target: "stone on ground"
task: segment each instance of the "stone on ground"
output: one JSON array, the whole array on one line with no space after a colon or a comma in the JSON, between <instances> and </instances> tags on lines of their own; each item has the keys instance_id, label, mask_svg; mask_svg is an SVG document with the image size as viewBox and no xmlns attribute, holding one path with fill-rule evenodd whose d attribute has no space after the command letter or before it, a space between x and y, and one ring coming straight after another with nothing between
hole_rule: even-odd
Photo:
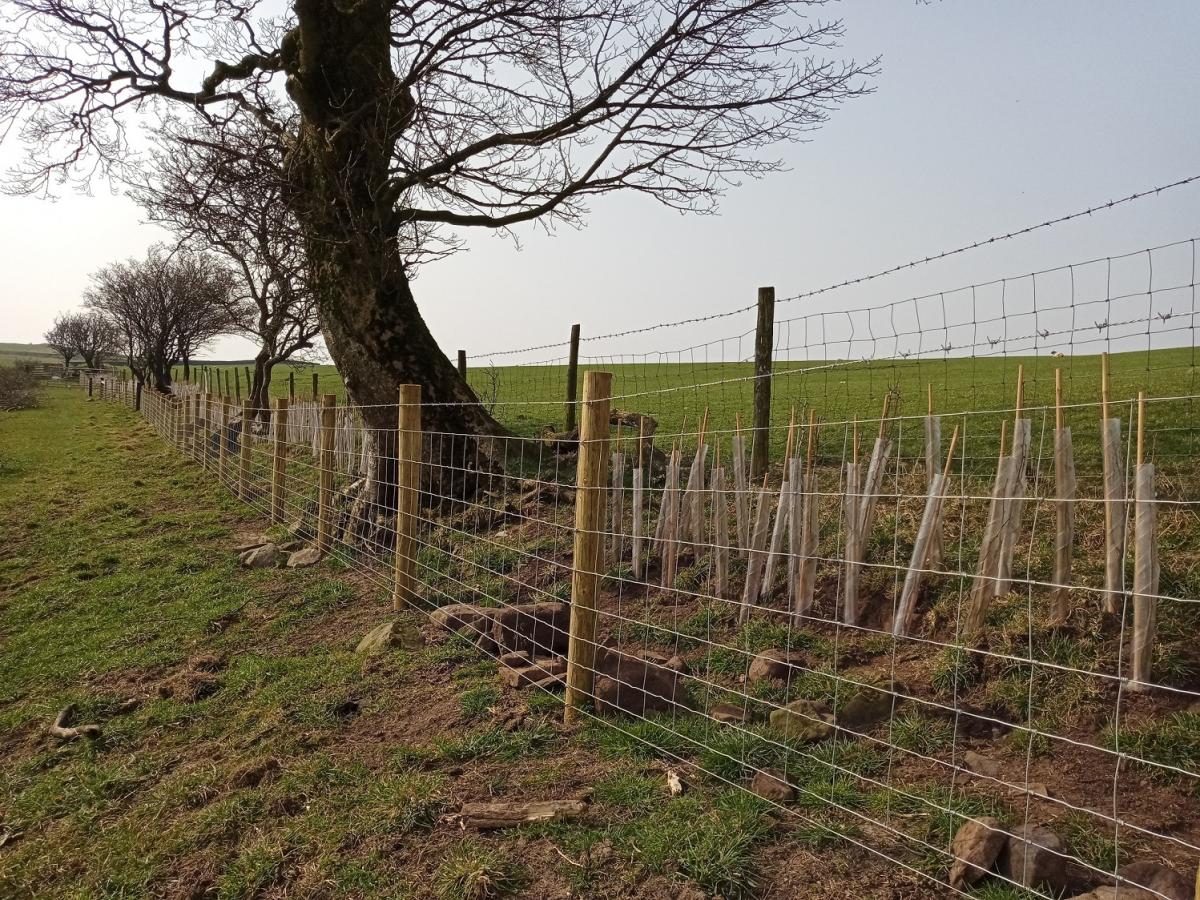
<instances>
[{"instance_id":1,"label":"stone on ground","mask_svg":"<svg viewBox=\"0 0 1200 900\"><path fill-rule=\"evenodd\" d=\"M281 560L281 555L276 545L271 542L263 545L247 550L240 555L240 562L242 566L253 569L271 568L277 566Z\"/></svg>"},{"instance_id":2,"label":"stone on ground","mask_svg":"<svg viewBox=\"0 0 1200 900\"><path fill-rule=\"evenodd\" d=\"M837 713L837 724L842 727L857 731L867 729L879 722L891 717L894 707L898 708L903 701L900 695L906 691L904 685L899 682L886 682L876 685L865 685L854 695L839 707Z\"/></svg>"},{"instance_id":3,"label":"stone on ground","mask_svg":"<svg viewBox=\"0 0 1200 900\"><path fill-rule=\"evenodd\" d=\"M315 546L308 546L297 550L289 555L287 562L287 567L292 568L298 568L311 566L317 564L322 558L320 551Z\"/></svg>"},{"instance_id":4,"label":"stone on ground","mask_svg":"<svg viewBox=\"0 0 1200 900\"><path fill-rule=\"evenodd\" d=\"M792 702L781 708L773 710L770 715L770 725L785 738L802 742L816 742L834 734L833 718L824 703L802 699Z\"/></svg>"},{"instance_id":5,"label":"stone on ground","mask_svg":"<svg viewBox=\"0 0 1200 900\"><path fill-rule=\"evenodd\" d=\"M783 772L775 769L765 769L755 773L749 789L755 794L769 801L781 804L789 803L795 800L796 791L787 781Z\"/></svg>"},{"instance_id":6,"label":"stone on ground","mask_svg":"<svg viewBox=\"0 0 1200 900\"><path fill-rule=\"evenodd\" d=\"M596 654L595 670L602 675L595 680L594 693L598 709L601 713L620 711L640 716L648 712L663 712L673 710L677 704L686 705L681 697L684 693L683 676L675 669L610 648L599 647Z\"/></svg>"},{"instance_id":7,"label":"stone on ground","mask_svg":"<svg viewBox=\"0 0 1200 900\"><path fill-rule=\"evenodd\" d=\"M708 715L713 719L719 722L731 724L749 722L752 717L748 708L730 703L719 703L712 706L708 711Z\"/></svg>"},{"instance_id":8,"label":"stone on ground","mask_svg":"<svg viewBox=\"0 0 1200 900\"><path fill-rule=\"evenodd\" d=\"M1000 829L1000 822L995 817L981 817L963 823L952 840L951 851L956 859L949 873L949 883L954 889L962 890L980 880L993 866L1007 843L1008 835Z\"/></svg>"},{"instance_id":9,"label":"stone on ground","mask_svg":"<svg viewBox=\"0 0 1200 900\"><path fill-rule=\"evenodd\" d=\"M1171 900L1193 900L1192 888L1187 881L1174 870L1160 863L1146 860L1133 862L1119 869L1117 875L1126 881L1121 882L1121 896L1125 897L1132 887L1136 886ZM1197 890L1200 890L1200 877L1197 881Z\"/></svg>"},{"instance_id":10,"label":"stone on ground","mask_svg":"<svg viewBox=\"0 0 1200 900\"><path fill-rule=\"evenodd\" d=\"M777 649L769 649L761 652L752 660L747 676L748 680L753 682L768 680L786 680L795 674L800 674L794 670L803 671L804 659L797 653L792 653Z\"/></svg>"},{"instance_id":11,"label":"stone on ground","mask_svg":"<svg viewBox=\"0 0 1200 900\"><path fill-rule=\"evenodd\" d=\"M1021 887L1046 891L1056 895L1065 892L1070 885L1071 879L1065 847L1060 837L1048 828L1038 825L1027 825L1021 832L1009 836L999 859L999 872Z\"/></svg>"},{"instance_id":12,"label":"stone on ground","mask_svg":"<svg viewBox=\"0 0 1200 900\"><path fill-rule=\"evenodd\" d=\"M356 653L365 654L376 654L392 648L399 648L412 650L419 649L424 643L424 639L419 630L414 624L407 622L386 622L373 629L364 636L356 647Z\"/></svg>"},{"instance_id":13,"label":"stone on ground","mask_svg":"<svg viewBox=\"0 0 1200 900\"><path fill-rule=\"evenodd\" d=\"M271 543L271 538L264 534L252 534L248 535L242 535L238 537L233 549L240 553Z\"/></svg>"}]
</instances>

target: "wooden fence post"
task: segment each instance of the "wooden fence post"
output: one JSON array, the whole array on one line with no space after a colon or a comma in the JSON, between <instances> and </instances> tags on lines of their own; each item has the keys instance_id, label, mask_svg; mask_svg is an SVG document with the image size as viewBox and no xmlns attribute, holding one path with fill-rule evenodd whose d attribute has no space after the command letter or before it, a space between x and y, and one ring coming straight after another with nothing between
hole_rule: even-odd
<instances>
[{"instance_id":1,"label":"wooden fence post","mask_svg":"<svg viewBox=\"0 0 1200 900\"><path fill-rule=\"evenodd\" d=\"M574 324L571 328L569 358L567 376L567 386L565 410L565 430L568 434L574 429L576 422L576 408L579 341L580 337L580 324Z\"/></svg>"},{"instance_id":2,"label":"wooden fence post","mask_svg":"<svg viewBox=\"0 0 1200 900\"><path fill-rule=\"evenodd\" d=\"M143 385L141 381L138 381L135 387L134 406L135 411L141 411L142 405L142 395Z\"/></svg>"},{"instance_id":3,"label":"wooden fence post","mask_svg":"<svg viewBox=\"0 0 1200 900\"><path fill-rule=\"evenodd\" d=\"M227 479L228 459L228 451L227 444L228 440L231 405L230 397L226 394L221 397L221 408L218 455L218 478L221 483L226 483Z\"/></svg>"},{"instance_id":4,"label":"wooden fence post","mask_svg":"<svg viewBox=\"0 0 1200 900\"><path fill-rule=\"evenodd\" d=\"M465 350L460 349L457 353L457 366L460 377L465 381L467 377L467 356Z\"/></svg>"},{"instance_id":5,"label":"wooden fence post","mask_svg":"<svg viewBox=\"0 0 1200 900\"><path fill-rule=\"evenodd\" d=\"M235 399L239 401L241 400L241 379L239 370L238 370L235 365L234 370L235 394Z\"/></svg>"},{"instance_id":6,"label":"wooden fence post","mask_svg":"<svg viewBox=\"0 0 1200 900\"><path fill-rule=\"evenodd\" d=\"M602 532L605 516L612 374L605 372L589 372L585 374L576 483L576 508L572 576L572 584L564 720L569 725L577 721L579 702L592 694L596 649L596 603L601 577L600 570L604 541Z\"/></svg>"},{"instance_id":7,"label":"wooden fence post","mask_svg":"<svg viewBox=\"0 0 1200 900\"><path fill-rule=\"evenodd\" d=\"M249 483L251 458L250 436L253 411L251 401L248 399L243 402L241 429L239 437L239 461L238 496L244 501L248 501L250 497L250 487Z\"/></svg>"},{"instance_id":8,"label":"wooden fence post","mask_svg":"<svg viewBox=\"0 0 1200 900\"><path fill-rule=\"evenodd\" d=\"M755 345L754 416L751 458L751 479L758 479L766 473L769 465L772 357L773 347L773 313L775 294L773 287L759 287L757 303L758 309Z\"/></svg>"},{"instance_id":9,"label":"wooden fence post","mask_svg":"<svg viewBox=\"0 0 1200 900\"><path fill-rule=\"evenodd\" d=\"M1134 517L1134 536L1133 629L1130 651L1131 660L1129 689L1136 692L1149 690L1152 686L1152 670L1156 633L1157 596L1159 589L1159 571L1154 476L1154 464L1146 462L1145 443L1145 392L1139 392L1137 403L1137 422Z\"/></svg>"},{"instance_id":10,"label":"wooden fence post","mask_svg":"<svg viewBox=\"0 0 1200 900\"><path fill-rule=\"evenodd\" d=\"M289 395L289 399L291 402L295 402L295 375L294 370L290 370L288 375Z\"/></svg>"},{"instance_id":11,"label":"wooden fence post","mask_svg":"<svg viewBox=\"0 0 1200 900\"><path fill-rule=\"evenodd\" d=\"M288 400L281 397L276 404L274 424L273 459L271 489L271 522L278 524L285 520L284 501L286 465L288 451L287 440Z\"/></svg>"},{"instance_id":12,"label":"wooden fence post","mask_svg":"<svg viewBox=\"0 0 1200 900\"><path fill-rule=\"evenodd\" d=\"M312 374L312 399L315 403L318 398L319 385L318 384L318 373L314 371Z\"/></svg>"},{"instance_id":13,"label":"wooden fence post","mask_svg":"<svg viewBox=\"0 0 1200 900\"><path fill-rule=\"evenodd\" d=\"M328 552L332 545L333 491L334 479L334 443L336 420L336 396L331 394L327 394L322 397L320 424L319 483L317 549L323 555Z\"/></svg>"},{"instance_id":14,"label":"wooden fence post","mask_svg":"<svg viewBox=\"0 0 1200 900\"><path fill-rule=\"evenodd\" d=\"M417 581L416 564L421 455L423 442L421 416L422 391L420 384L407 384L399 386L398 407L398 448L396 530L394 557L394 585L393 606L396 611L415 606Z\"/></svg>"},{"instance_id":15,"label":"wooden fence post","mask_svg":"<svg viewBox=\"0 0 1200 900\"><path fill-rule=\"evenodd\" d=\"M93 396L93 380L92 376L88 376L88 397L90 400Z\"/></svg>"}]
</instances>

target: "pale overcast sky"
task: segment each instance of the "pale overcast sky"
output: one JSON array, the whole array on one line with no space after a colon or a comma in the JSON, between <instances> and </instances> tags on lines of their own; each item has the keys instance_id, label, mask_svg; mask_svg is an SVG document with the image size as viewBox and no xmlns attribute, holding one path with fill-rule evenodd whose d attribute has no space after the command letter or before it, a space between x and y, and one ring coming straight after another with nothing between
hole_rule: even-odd
<instances>
[{"instance_id":1,"label":"pale overcast sky","mask_svg":"<svg viewBox=\"0 0 1200 900\"><path fill-rule=\"evenodd\" d=\"M845 18L847 55L883 58L875 94L846 105L806 144L779 148L791 169L729 192L717 216L681 217L638 195L596 200L587 228L548 236L532 226L519 231L521 244L481 231L467 233L468 251L424 269L413 287L431 327L447 353L465 347L472 355L564 339L572 321L581 321L584 335L703 314L753 302L757 285L774 284L781 298L1200 172L1200 2L1181 0L1138 3L1090 2L919 3L846 1L824 11ZM57 312L77 305L89 272L113 259L139 254L162 234L141 223L137 207L97 184L89 197L69 194L54 202L0 196L0 341L37 341ZM875 283L791 305L778 315L875 303L1200 236L1200 183ZM667 349L742 330L753 320L743 317L696 329L656 333L592 351L633 352ZM214 345L212 357L246 357L250 345L233 338Z\"/></svg>"}]
</instances>

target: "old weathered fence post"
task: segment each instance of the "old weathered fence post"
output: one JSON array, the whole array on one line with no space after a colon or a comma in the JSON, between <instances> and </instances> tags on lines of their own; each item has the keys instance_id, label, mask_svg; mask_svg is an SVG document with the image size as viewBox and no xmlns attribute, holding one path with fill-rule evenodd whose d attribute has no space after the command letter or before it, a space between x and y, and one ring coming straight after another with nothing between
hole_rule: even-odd
<instances>
[{"instance_id":1,"label":"old weathered fence post","mask_svg":"<svg viewBox=\"0 0 1200 900\"><path fill-rule=\"evenodd\" d=\"M320 426L319 483L317 547L321 554L327 553L332 545L334 465L334 441L336 425L336 396L331 394L322 396Z\"/></svg>"},{"instance_id":2,"label":"old weathered fence post","mask_svg":"<svg viewBox=\"0 0 1200 900\"><path fill-rule=\"evenodd\" d=\"M465 381L467 377L467 356L465 350L461 349L457 351L457 366L460 377Z\"/></svg>"},{"instance_id":3,"label":"old weathered fence post","mask_svg":"<svg viewBox=\"0 0 1200 900\"><path fill-rule=\"evenodd\" d=\"M226 483L228 474L228 438L231 413L231 400L227 393L221 397L221 408L218 455L218 478L221 483Z\"/></svg>"},{"instance_id":4,"label":"old weathered fence post","mask_svg":"<svg viewBox=\"0 0 1200 900\"><path fill-rule=\"evenodd\" d=\"M278 524L284 522L284 498L287 455L288 451L287 438L288 402L286 398L280 398L276 403L274 426L273 457L271 489L271 521Z\"/></svg>"},{"instance_id":5,"label":"old weathered fence post","mask_svg":"<svg viewBox=\"0 0 1200 900\"><path fill-rule=\"evenodd\" d=\"M422 393L420 384L406 384L399 387L396 533L394 555L394 584L393 607L398 611L416 604L416 564L422 434L421 411Z\"/></svg>"},{"instance_id":6,"label":"old weathered fence post","mask_svg":"<svg viewBox=\"0 0 1200 900\"><path fill-rule=\"evenodd\" d=\"M600 570L604 541L602 532L605 514L612 373L589 372L585 375L576 481L576 506L571 600L564 720L569 725L577 721L580 702L592 694L596 651L597 599L601 577Z\"/></svg>"},{"instance_id":7,"label":"old weathered fence post","mask_svg":"<svg viewBox=\"0 0 1200 900\"><path fill-rule=\"evenodd\" d=\"M319 383L318 385L319 378L318 373L314 371L312 374L312 399L315 403L318 399Z\"/></svg>"},{"instance_id":8,"label":"old weathered fence post","mask_svg":"<svg viewBox=\"0 0 1200 900\"><path fill-rule=\"evenodd\" d=\"M288 374L288 394L290 402L294 403L295 399L295 383L294 370L290 370Z\"/></svg>"},{"instance_id":9,"label":"old weathered fence post","mask_svg":"<svg viewBox=\"0 0 1200 900\"><path fill-rule=\"evenodd\" d=\"M134 410L140 412L142 407L142 398L143 382L138 381L135 388L134 403Z\"/></svg>"},{"instance_id":10,"label":"old weathered fence post","mask_svg":"<svg viewBox=\"0 0 1200 900\"><path fill-rule=\"evenodd\" d=\"M239 462L238 495L244 502L250 499L250 487L249 482L251 458L250 433L253 413L251 400L247 399L243 403L241 429L239 437Z\"/></svg>"},{"instance_id":11,"label":"old weathered fence post","mask_svg":"<svg viewBox=\"0 0 1200 900\"><path fill-rule=\"evenodd\" d=\"M235 395L235 399L239 401L241 400L241 382L239 370L234 366Z\"/></svg>"},{"instance_id":12,"label":"old weathered fence post","mask_svg":"<svg viewBox=\"0 0 1200 900\"><path fill-rule=\"evenodd\" d=\"M93 397L93 380L92 376L88 376L88 395L89 399Z\"/></svg>"},{"instance_id":13,"label":"old weathered fence post","mask_svg":"<svg viewBox=\"0 0 1200 900\"><path fill-rule=\"evenodd\" d=\"M578 356L580 333L580 324L574 324L571 329L567 381L565 412L565 430L568 434L574 429L576 422L577 378L578 368Z\"/></svg>"},{"instance_id":14,"label":"old weathered fence post","mask_svg":"<svg viewBox=\"0 0 1200 900\"><path fill-rule=\"evenodd\" d=\"M760 287L758 291L756 336L755 341L754 416L751 461L751 477L756 479L766 474L769 464L770 424L774 302L775 296L773 287Z\"/></svg>"}]
</instances>

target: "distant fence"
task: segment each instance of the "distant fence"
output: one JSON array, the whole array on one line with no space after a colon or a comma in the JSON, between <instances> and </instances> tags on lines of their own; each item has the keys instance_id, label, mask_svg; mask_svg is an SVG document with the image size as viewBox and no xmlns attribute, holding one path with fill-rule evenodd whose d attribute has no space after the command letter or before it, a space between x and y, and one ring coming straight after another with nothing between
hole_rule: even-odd
<instances>
[{"instance_id":1,"label":"distant fence","mask_svg":"<svg viewBox=\"0 0 1200 900\"><path fill-rule=\"evenodd\" d=\"M590 719L708 777L752 790L785 814L963 894L1005 883L1032 896L1072 896L1108 884L1126 896L1177 897L1200 863L1200 653L1200 431L1195 350L1195 240L903 301L780 319L772 290L743 312L757 323L747 331L666 353L584 353L575 333L557 357L530 359L546 347L481 355L512 363L479 367L458 359L478 394L515 435L482 440L422 428L420 388L403 387L383 432L366 428L362 409L325 397L285 398L260 411L202 383L159 395L109 375L98 397L136 407L158 434L270 521L349 565L393 596L396 609L418 608L500 660L506 682L522 690L562 691L566 720ZM646 332L640 329L607 337L608 348Z\"/></svg>"}]
</instances>

